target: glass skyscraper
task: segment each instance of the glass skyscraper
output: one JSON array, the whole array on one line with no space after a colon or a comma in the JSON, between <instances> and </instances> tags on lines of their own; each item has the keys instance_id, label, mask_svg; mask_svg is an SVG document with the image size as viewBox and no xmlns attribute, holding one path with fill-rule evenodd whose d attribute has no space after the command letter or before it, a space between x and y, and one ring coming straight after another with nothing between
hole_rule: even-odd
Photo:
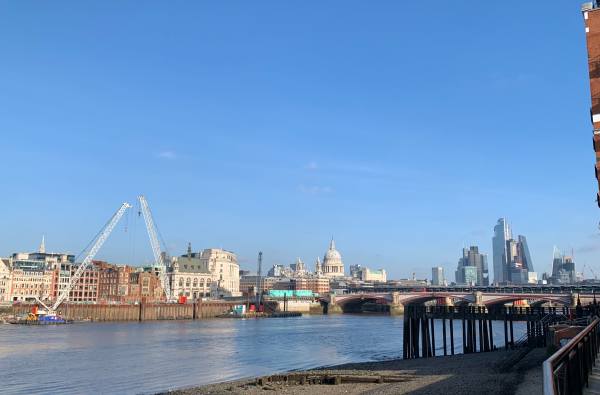
<instances>
[{"instance_id":1,"label":"glass skyscraper","mask_svg":"<svg viewBox=\"0 0 600 395\"><path fill-rule=\"evenodd\" d=\"M492 240L493 256L494 283L501 283L509 281L509 260L510 262L509 254L507 250L507 242L512 239L512 234L509 226L505 218L499 218L494 229L494 235Z\"/></svg>"}]
</instances>

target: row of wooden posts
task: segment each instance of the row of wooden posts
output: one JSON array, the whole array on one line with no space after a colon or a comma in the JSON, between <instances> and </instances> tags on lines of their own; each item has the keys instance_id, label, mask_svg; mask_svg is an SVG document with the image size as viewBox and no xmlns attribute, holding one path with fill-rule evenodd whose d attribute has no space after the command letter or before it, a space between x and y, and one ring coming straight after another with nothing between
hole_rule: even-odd
<instances>
[{"instance_id":1,"label":"row of wooden posts","mask_svg":"<svg viewBox=\"0 0 600 395\"><path fill-rule=\"evenodd\" d=\"M436 320L441 320L443 356L455 354L454 320L460 320L462 328L462 353L486 352L496 350L493 334L493 321L503 321L504 327L504 348L507 349L522 345L537 346L545 346L548 326L569 314L569 309L539 308L499 307L490 310L481 306L405 306L404 316L403 351L403 359L409 359L436 356ZM515 341L514 321L525 321L527 326L526 336Z\"/></svg>"}]
</instances>

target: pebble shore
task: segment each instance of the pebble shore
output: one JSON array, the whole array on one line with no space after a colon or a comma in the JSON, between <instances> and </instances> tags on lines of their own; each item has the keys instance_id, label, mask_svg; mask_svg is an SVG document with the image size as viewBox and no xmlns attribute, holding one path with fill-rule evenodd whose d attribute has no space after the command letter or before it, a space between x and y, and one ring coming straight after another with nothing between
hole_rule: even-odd
<instances>
[{"instance_id":1,"label":"pebble shore","mask_svg":"<svg viewBox=\"0 0 600 395\"><path fill-rule=\"evenodd\" d=\"M498 366L512 355L513 351L503 351L412 360L395 360L346 364L303 372L308 373L350 376L403 376L408 381L388 383L347 383L335 385L316 384L290 385L279 382L258 384L256 379L241 380L173 391L165 393L177 395L199 395L242 394L246 395L265 394L316 394L320 395L339 394L363 394L376 395L399 394L435 395L464 394L504 395L521 394L534 395L542 392L541 373L541 364L547 357L545 349L535 349L508 371L500 373Z\"/></svg>"}]
</instances>

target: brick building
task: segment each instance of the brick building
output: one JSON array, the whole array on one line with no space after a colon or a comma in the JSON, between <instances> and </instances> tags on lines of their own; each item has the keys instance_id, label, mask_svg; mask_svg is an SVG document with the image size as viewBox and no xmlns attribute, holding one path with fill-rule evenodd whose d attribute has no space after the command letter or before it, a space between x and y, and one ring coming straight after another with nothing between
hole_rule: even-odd
<instances>
[{"instance_id":1,"label":"brick building","mask_svg":"<svg viewBox=\"0 0 600 395\"><path fill-rule=\"evenodd\" d=\"M593 145L596 157L595 166L595 175L600 189L600 8L595 0L594 2L584 3L582 7L587 45L590 86L591 100L590 116L593 127ZM597 201L600 208L600 193L597 192Z\"/></svg>"}]
</instances>

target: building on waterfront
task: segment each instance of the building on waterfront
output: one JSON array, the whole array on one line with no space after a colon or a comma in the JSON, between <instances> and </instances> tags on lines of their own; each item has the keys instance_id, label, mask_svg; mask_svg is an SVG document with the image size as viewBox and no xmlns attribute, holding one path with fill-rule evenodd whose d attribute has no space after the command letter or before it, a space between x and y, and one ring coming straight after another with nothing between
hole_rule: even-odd
<instances>
[{"instance_id":1,"label":"building on waterfront","mask_svg":"<svg viewBox=\"0 0 600 395\"><path fill-rule=\"evenodd\" d=\"M98 300L98 286L100 274L100 270L98 266L94 265L91 265L83 271L79 280L77 283L75 283L69 294L68 300L72 302L81 302L96 303ZM71 265L71 277L74 276L78 268L76 265Z\"/></svg>"},{"instance_id":2,"label":"building on waterfront","mask_svg":"<svg viewBox=\"0 0 600 395\"><path fill-rule=\"evenodd\" d=\"M156 303L154 302L164 301L164 291L161 284L160 278L154 271L150 270L151 271L137 271L130 274L130 289L129 296L132 300L147 303Z\"/></svg>"},{"instance_id":3,"label":"building on waterfront","mask_svg":"<svg viewBox=\"0 0 600 395\"><path fill-rule=\"evenodd\" d=\"M344 267L341 255L336 249L333 237L330 242L329 247L324 257L323 264L323 275L327 277L333 278L338 277L344 277L345 273Z\"/></svg>"},{"instance_id":4,"label":"building on waterfront","mask_svg":"<svg viewBox=\"0 0 600 395\"><path fill-rule=\"evenodd\" d=\"M170 280L173 296L184 296L189 298L196 299L210 296L212 282L218 278L215 273L211 272L209 268L210 258L206 259L202 259L202 253L198 253L192 252L191 245L188 245L187 254L172 258L172 270L170 274ZM214 270L220 270L220 266L215 263Z\"/></svg>"},{"instance_id":5,"label":"building on waterfront","mask_svg":"<svg viewBox=\"0 0 600 395\"><path fill-rule=\"evenodd\" d=\"M487 260L487 255L479 252L478 246L471 246L469 249L463 247L462 256L459 260L457 269L455 273L455 280L457 284L485 286L489 285L488 265Z\"/></svg>"},{"instance_id":6,"label":"building on waterfront","mask_svg":"<svg viewBox=\"0 0 600 395\"><path fill-rule=\"evenodd\" d=\"M295 291L304 290L309 290L318 295L328 294L330 290L330 283L329 278L312 276L313 277L285 278L280 280L272 286L272 290L291 290Z\"/></svg>"},{"instance_id":7,"label":"building on waterfront","mask_svg":"<svg viewBox=\"0 0 600 395\"><path fill-rule=\"evenodd\" d=\"M11 283L12 279L10 261L8 258L4 259L0 257L0 303L7 302L11 301Z\"/></svg>"},{"instance_id":8,"label":"building on waterfront","mask_svg":"<svg viewBox=\"0 0 600 395\"><path fill-rule=\"evenodd\" d=\"M12 262L11 281L11 287L10 296L12 301L34 301L37 299L44 301L48 301L52 298L53 282L53 271L49 269L43 261L36 262L31 260L20 260Z\"/></svg>"},{"instance_id":9,"label":"building on waterfront","mask_svg":"<svg viewBox=\"0 0 600 395\"><path fill-rule=\"evenodd\" d=\"M7 260L11 277L9 297L10 301L34 301L37 299L44 301L48 301L56 297L56 289L59 279L56 274L65 265L69 267L74 261L74 255L62 253L46 253L45 238L43 237L37 252L25 252L15 253Z\"/></svg>"},{"instance_id":10,"label":"building on waterfront","mask_svg":"<svg viewBox=\"0 0 600 395\"><path fill-rule=\"evenodd\" d=\"M243 296L251 296L256 295L256 289L258 277L257 275L245 275L240 278L240 291ZM281 276L277 277L269 276L263 277L262 276L260 280L260 284L261 290L263 294L268 293L274 286L277 282L281 281Z\"/></svg>"},{"instance_id":11,"label":"building on waterfront","mask_svg":"<svg viewBox=\"0 0 600 395\"><path fill-rule=\"evenodd\" d=\"M119 302L119 270L118 266L101 261L95 261L93 262L99 269L98 285L97 296L98 302L106 303L115 302Z\"/></svg>"},{"instance_id":12,"label":"building on waterfront","mask_svg":"<svg viewBox=\"0 0 600 395\"><path fill-rule=\"evenodd\" d=\"M237 256L232 252L221 249L212 248L203 250L200 256L200 263L206 267L213 277L212 287L217 290L216 294L220 295L235 296L239 296L242 294L239 292L240 286L239 265L237 261ZM214 295L216 293L212 291Z\"/></svg>"},{"instance_id":13,"label":"building on waterfront","mask_svg":"<svg viewBox=\"0 0 600 395\"><path fill-rule=\"evenodd\" d=\"M173 296L184 296L195 299L205 297L240 296L240 270L236 255L232 252L221 249L205 249L201 252L192 252L191 245L188 245L187 253L178 257L173 257L171 265L170 280Z\"/></svg>"},{"instance_id":14,"label":"building on waterfront","mask_svg":"<svg viewBox=\"0 0 600 395\"><path fill-rule=\"evenodd\" d=\"M443 267L433 267L432 270L432 278L431 285L436 286L445 286L446 284Z\"/></svg>"}]
</instances>

